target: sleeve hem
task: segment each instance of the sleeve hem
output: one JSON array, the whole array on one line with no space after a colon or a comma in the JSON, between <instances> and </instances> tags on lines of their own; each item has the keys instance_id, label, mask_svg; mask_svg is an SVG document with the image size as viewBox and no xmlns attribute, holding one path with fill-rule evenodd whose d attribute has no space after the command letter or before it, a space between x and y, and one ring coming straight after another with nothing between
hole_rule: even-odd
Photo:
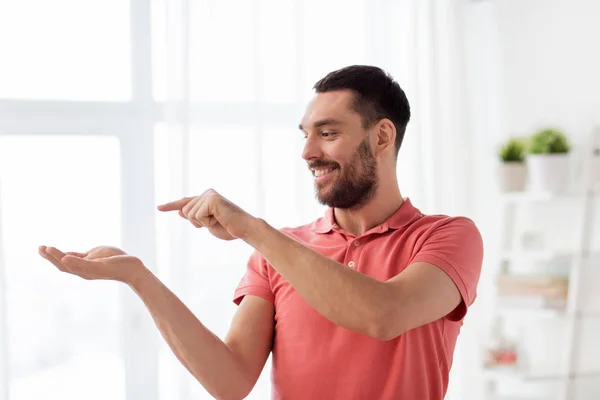
<instances>
[{"instance_id":1,"label":"sleeve hem","mask_svg":"<svg viewBox=\"0 0 600 400\"><path fill-rule=\"evenodd\" d=\"M240 287L234 291L234 295L233 302L238 306L246 295L254 295L262 298L274 304L274 295L272 291L268 289L263 287L250 285L251 286L246 286Z\"/></svg>"},{"instance_id":2,"label":"sleeve hem","mask_svg":"<svg viewBox=\"0 0 600 400\"><path fill-rule=\"evenodd\" d=\"M432 254L418 254L413 260L412 262L427 262L431 264L435 265L446 273L452 280L457 287L466 306L470 306L473 301L470 296L468 292L465 284L463 280L458 273L455 268L451 263L440 257L436 255Z\"/></svg>"}]
</instances>

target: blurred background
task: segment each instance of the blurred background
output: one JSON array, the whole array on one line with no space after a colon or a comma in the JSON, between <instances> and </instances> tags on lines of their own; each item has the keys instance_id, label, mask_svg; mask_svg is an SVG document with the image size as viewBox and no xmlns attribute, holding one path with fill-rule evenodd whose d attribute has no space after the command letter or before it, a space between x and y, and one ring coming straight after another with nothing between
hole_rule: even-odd
<instances>
[{"instance_id":1,"label":"blurred background","mask_svg":"<svg viewBox=\"0 0 600 400\"><path fill-rule=\"evenodd\" d=\"M511 399L600 400L600 294L598 193L600 176L600 1L591 0L0 0L0 400L76 399L105 400L186 400L211 398L169 352L145 308L128 287L112 282L90 282L59 272L37 255L37 245L52 245L68 251L84 251L101 244L118 246L137 256L187 304L212 331L223 338L235 309L232 297L252 249L240 242L221 242L172 215L158 214L156 204L214 188L250 212L277 227L301 225L322 216L323 209L314 199L311 178L301 157L302 134L296 129L316 81L332 70L352 64L374 64L387 70L405 90L414 112L399 156L398 173L401 192L426 213L462 214L475 220L484 236L485 257L478 295L459 337L447 400ZM269 399L270 360L249 399Z\"/></svg>"}]
</instances>

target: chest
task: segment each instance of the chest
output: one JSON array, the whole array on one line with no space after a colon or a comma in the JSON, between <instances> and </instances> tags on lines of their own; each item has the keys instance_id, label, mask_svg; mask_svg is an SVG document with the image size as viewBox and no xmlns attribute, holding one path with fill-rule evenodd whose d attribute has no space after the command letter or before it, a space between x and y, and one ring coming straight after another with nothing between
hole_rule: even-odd
<instances>
[{"instance_id":1,"label":"chest","mask_svg":"<svg viewBox=\"0 0 600 400\"><path fill-rule=\"evenodd\" d=\"M381 281L385 281L397 275L408 266L416 251L415 246L412 242L401 237L349 237L341 236L321 236L315 239L305 239L301 244L339 263L360 273ZM310 307L288 282L276 273L271 282L275 297L276 315L276 323L285 325L291 321L300 322L306 325L319 325L321 329L334 329L324 318Z\"/></svg>"},{"instance_id":2,"label":"chest","mask_svg":"<svg viewBox=\"0 0 600 400\"><path fill-rule=\"evenodd\" d=\"M406 268L416 253L416 249L414 241L400 235L372 235L359 238L337 234L326 236L322 235L315 238L309 238L302 241L303 245L345 266L363 274L382 281L392 278Z\"/></svg>"}]
</instances>

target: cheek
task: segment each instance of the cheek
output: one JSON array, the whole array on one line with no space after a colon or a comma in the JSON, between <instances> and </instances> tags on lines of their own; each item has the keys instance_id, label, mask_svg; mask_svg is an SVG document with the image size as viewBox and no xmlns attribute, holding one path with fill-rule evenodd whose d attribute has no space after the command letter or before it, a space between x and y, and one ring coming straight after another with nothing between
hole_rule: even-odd
<instances>
[{"instance_id":1,"label":"cheek","mask_svg":"<svg viewBox=\"0 0 600 400\"><path fill-rule=\"evenodd\" d=\"M327 160L334 161L341 165L341 166L345 166L350 160L352 155L352 152L350 148L346 149L345 146L339 146L333 145L324 149L324 156Z\"/></svg>"}]
</instances>

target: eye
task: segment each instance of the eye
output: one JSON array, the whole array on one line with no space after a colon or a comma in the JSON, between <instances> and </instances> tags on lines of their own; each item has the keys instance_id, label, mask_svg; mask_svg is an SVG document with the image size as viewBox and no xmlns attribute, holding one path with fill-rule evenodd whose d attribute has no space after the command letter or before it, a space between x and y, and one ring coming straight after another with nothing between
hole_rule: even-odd
<instances>
[{"instance_id":1,"label":"eye","mask_svg":"<svg viewBox=\"0 0 600 400\"><path fill-rule=\"evenodd\" d=\"M323 131L322 133L321 131L321 136L324 137L330 137L335 135L335 132L327 131Z\"/></svg>"}]
</instances>

